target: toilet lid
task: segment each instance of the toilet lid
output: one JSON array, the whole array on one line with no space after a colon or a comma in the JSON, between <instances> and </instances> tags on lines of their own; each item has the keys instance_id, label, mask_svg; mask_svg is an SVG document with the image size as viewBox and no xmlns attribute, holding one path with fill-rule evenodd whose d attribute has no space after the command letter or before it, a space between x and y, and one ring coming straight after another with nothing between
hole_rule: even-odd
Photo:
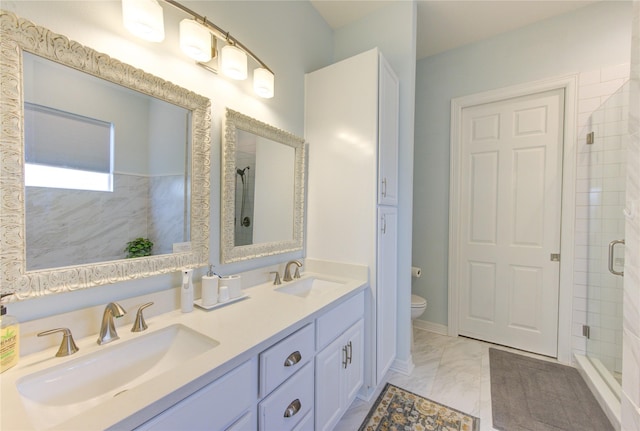
<instances>
[{"instance_id":1,"label":"toilet lid","mask_svg":"<svg viewBox=\"0 0 640 431\"><path fill-rule=\"evenodd\" d=\"M419 308L427 305L427 300L417 295L412 294L411 297L411 307L414 308L414 307Z\"/></svg>"}]
</instances>

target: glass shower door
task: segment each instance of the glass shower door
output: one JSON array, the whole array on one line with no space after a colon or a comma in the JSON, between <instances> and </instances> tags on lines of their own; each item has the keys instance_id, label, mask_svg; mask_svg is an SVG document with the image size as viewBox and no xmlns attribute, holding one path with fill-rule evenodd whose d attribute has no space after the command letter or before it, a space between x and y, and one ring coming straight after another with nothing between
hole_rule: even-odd
<instances>
[{"instance_id":1,"label":"glass shower door","mask_svg":"<svg viewBox=\"0 0 640 431\"><path fill-rule=\"evenodd\" d=\"M622 332L623 324L622 311L623 289L624 244L619 242L624 239L624 216L626 169L626 151L628 140L629 82L605 101L599 109L592 114L583 133L587 136L587 143L591 142L588 153L589 185L587 304L587 356L604 380L619 397L622 374Z\"/></svg>"}]
</instances>

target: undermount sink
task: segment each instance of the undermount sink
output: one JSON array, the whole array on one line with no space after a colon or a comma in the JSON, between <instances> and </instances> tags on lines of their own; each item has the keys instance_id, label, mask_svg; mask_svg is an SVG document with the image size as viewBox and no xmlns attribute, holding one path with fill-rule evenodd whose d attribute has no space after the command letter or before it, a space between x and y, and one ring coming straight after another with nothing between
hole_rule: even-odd
<instances>
[{"instance_id":1,"label":"undermount sink","mask_svg":"<svg viewBox=\"0 0 640 431\"><path fill-rule=\"evenodd\" d=\"M292 281L275 289L276 291L305 298L312 296L321 295L333 290L344 287L344 283L342 282L312 277L304 278Z\"/></svg>"},{"instance_id":2,"label":"undermount sink","mask_svg":"<svg viewBox=\"0 0 640 431\"><path fill-rule=\"evenodd\" d=\"M77 415L160 375L165 372L180 366L186 361L217 346L219 342L180 324L175 324L118 344L107 346L100 350L35 373L20 378L16 384L25 406L38 429L51 428Z\"/></svg>"}]
</instances>

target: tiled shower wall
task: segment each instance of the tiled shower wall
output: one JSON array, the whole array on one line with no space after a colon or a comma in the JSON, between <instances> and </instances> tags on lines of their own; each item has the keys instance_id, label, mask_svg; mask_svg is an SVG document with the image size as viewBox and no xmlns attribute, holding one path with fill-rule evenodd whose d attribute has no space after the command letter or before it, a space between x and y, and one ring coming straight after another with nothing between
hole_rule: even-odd
<instances>
[{"instance_id":1,"label":"tiled shower wall","mask_svg":"<svg viewBox=\"0 0 640 431\"><path fill-rule=\"evenodd\" d=\"M629 130L630 138L627 156L629 166L626 185L627 189L626 206L629 215L626 219L626 248L625 277L623 309L624 316L623 327L623 373L621 409L622 431L640 430L640 1L636 0L634 4L632 31L631 75L630 80L630 101Z\"/></svg>"},{"instance_id":2,"label":"tiled shower wall","mask_svg":"<svg viewBox=\"0 0 640 431\"><path fill-rule=\"evenodd\" d=\"M188 208L185 197L185 175L152 176L149 180L150 188L148 192L148 236L154 244L153 254L168 254L173 252L173 244L183 242L190 238L190 233L185 228L185 220L188 220Z\"/></svg>"},{"instance_id":3,"label":"tiled shower wall","mask_svg":"<svg viewBox=\"0 0 640 431\"><path fill-rule=\"evenodd\" d=\"M610 99L629 78L629 63L579 74L578 126L575 243L572 348L574 353L585 355L587 351L587 340L582 334L582 326L589 323L591 331L589 349L596 350L610 370L622 371L621 365L622 336L620 324L622 317L622 279L609 273L607 269L607 245L611 240L620 238L624 229L621 215L624 204L624 184L626 173L626 128L628 112L628 94L615 94L614 98ZM595 131L597 141L592 145L586 145L586 133L590 131ZM614 108L606 113L598 109L607 101Z\"/></svg>"},{"instance_id":4,"label":"tiled shower wall","mask_svg":"<svg viewBox=\"0 0 640 431\"><path fill-rule=\"evenodd\" d=\"M27 269L33 270L121 259L125 257L124 249L127 242L138 237L149 237L154 243L154 254L171 253L173 242L183 242L184 198L180 199L184 194L184 177L155 177L151 179L144 176L114 174L114 192L103 192L32 187L26 187L26 217ZM166 227L157 233L159 224Z\"/></svg>"},{"instance_id":5,"label":"tiled shower wall","mask_svg":"<svg viewBox=\"0 0 640 431\"><path fill-rule=\"evenodd\" d=\"M243 188L240 176L236 174L235 179L236 188L235 189L235 245L239 246L253 244L254 203L255 201L255 180L256 158L255 153L251 154L250 153L238 152L236 156L236 160L237 168L244 169L249 165L249 169L245 170L245 180L247 183L247 194L245 197L245 211L244 216L250 218L250 226L241 226L241 207Z\"/></svg>"}]
</instances>

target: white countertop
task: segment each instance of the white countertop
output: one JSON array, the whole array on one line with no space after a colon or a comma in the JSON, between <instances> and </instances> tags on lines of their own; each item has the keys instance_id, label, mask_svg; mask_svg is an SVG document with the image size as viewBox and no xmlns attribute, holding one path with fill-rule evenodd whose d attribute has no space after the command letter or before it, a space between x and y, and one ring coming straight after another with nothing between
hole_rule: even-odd
<instances>
[{"instance_id":1,"label":"white countertop","mask_svg":"<svg viewBox=\"0 0 640 431\"><path fill-rule=\"evenodd\" d=\"M75 341L81 351L73 355L62 358L55 357L56 347L23 357L16 366L0 375L0 396L1 410L0 429L6 431L38 429L31 421L16 386L16 381L21 377L80 357L174 324L182 324L218 341L218 346L185 362L184 366L167 372L95 407L82 413L65 423L55 426L57 430L129 429L135 428L182 399L256 355L285 336L312 321L338 300L353 296L366 287L367 280L337 278L345 283L344 287L304 298L275 291L276 287L270 282L242 290L249 298L208 311L195 307L192 313L183 313L177 310L147 319L148 329L140 333L131 333L129 327L118 327L120 339L102 347L96 343L97 334ZM317 276L326 279L337 279L323 274L304 273L303 278Z\"/></svg>"}]
</instances>

